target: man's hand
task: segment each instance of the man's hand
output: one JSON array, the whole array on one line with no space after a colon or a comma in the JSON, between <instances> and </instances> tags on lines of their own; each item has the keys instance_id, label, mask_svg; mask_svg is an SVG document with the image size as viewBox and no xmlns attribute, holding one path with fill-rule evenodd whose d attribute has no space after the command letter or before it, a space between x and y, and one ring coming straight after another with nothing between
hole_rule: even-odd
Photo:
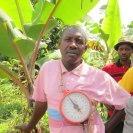
<instances>
[{"instance_id":1,"label":"man's hand","mask_svg":"<svg viewBox=\"0 0 133 133\"><path fill-rule=\"evenodd\" d=\"M38 122L42 117L46 111L47 107L47 102L42 102L36 101L35 103L35 107L33 113L33 114L28 124L25 123L21 125L17 126L15 126L16 129L20 129L22 132L26 133L30 133L33 128L34 130L34 128Z\"/></svg>"}]
</instances>

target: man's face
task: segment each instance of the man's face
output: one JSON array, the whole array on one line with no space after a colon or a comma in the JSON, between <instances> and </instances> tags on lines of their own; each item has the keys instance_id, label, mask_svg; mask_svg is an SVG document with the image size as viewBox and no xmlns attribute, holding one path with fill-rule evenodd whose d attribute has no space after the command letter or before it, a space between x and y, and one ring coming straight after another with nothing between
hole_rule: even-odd
<instances>
[{"instance_id":1,"label":"man's face","mask_svg":"<svg viewBox=\"0 0 133 133\"><path fill-rule=\"evenodd\" d=\"M75 64L79 65L81 63L81 59L82 55L85 51L87 46L86 46L85 42L86 43L85 37L83 36L81 31L73 28L70 28L66 30L62 36L62 38L59 43L60 47L60 50L62 55L62 59L63 63Z\"/></svg>"},{"instance_id":2,"label":"man's face","mask_svg":"<svg viewBox=\"0 0 133 133\"><path fill-rule=\"evenodd\" d=\"M133 52L132 48L128 45L127 44L123 44L121 45L120 45L118 49L118 53L120 58L120 60L125 61L129 60L130 57Z\"/></svg>"}]
</instances>

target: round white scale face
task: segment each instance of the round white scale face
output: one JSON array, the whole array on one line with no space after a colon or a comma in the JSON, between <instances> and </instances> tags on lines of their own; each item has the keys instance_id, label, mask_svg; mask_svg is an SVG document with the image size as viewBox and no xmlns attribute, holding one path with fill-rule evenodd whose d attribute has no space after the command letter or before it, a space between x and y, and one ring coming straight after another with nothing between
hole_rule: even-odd
<instances>
[{"instance_id":1,"label":"round white scale face","mask_svg":"<svg viewBox=\"0 0 133 133\"><path fill-rule=\"evenodd\" d=\"M91 112L91 103L87 96L84 94L80 92L73 92L68 94L62 99L62 101L60 107L60 111L64 119L66 119L68 122L73 123L81 123L88 119L89 116Z\"/></svg>"}]
</instances>

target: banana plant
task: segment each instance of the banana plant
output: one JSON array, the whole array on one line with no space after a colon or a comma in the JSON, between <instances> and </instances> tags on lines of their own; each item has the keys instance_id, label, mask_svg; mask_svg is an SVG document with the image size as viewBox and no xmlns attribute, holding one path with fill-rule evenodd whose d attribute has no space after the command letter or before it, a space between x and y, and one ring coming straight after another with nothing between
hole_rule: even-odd
<instances>
[{"instance_id":1,"label":"banana plant","mask_svg":"<svg viewBox=\"0 0 133 133\"><path fill-rule=\"evenodd\" d=\"M108 64L108 63L112 62L113 59L116 58L117 55L113 47L118 41L121 38L122 34L122 30L120 12L118 0L108 0L108 1L107 5L103 5L101 8L103 12L103 8L104 10L105 17L98 23L92 23L83 21L82 24L84 24L85 28L86 26L88 31L89 37L88 43L89 47L93 50L88 50L89 54L88 52L86 56L85 54L85 59L88 60L90 61L89 62L93 64L94 63L90 62L91 57L94 56L92 55L96 53L99 55L98 51L99 52L101 52L103 57L103 53L104 55L104 57L102 61L104 61L105 62L101 65L100 66L106 65L104 63ZM95 62L97 62L99 57L98 55ZM91 54L91 56L89 59L86 58L87 57ZM95 59L96 58L92 59L95 60Z\"/></svg>"},{"instance_id":2,"label":"banana plant","mask_svg":"<svg viewBox=\"0 0 133 133\"><path fill-rule=\"evenodd\" d=\"M4 64L0 63L0 73L1 77L7 77L11 79L19 86L21 90L25 95L27 99L29 99L31 95L29 88L33 88L34 78L34 69L37 56L39 47L40 44L43 36L50 31L50 30L58 25L56 18L61 19L64 23L68 25L70 24L74 24L88 13L98 2L98 0L75 0L77 1L69 0L38 0L38 1L34 7L33 6L30 0L7 0L9 1L5 2L2 0L0 0L0 53L11 58L13 58L18 59L21 63L28 85L26 86L20 81L17 74L12 71L6 66Z\"/></svg>"},{"instance_id":3,"label":"banana plant","mask_svg":"<svg viewBox=\"0 0 133 133\"><path fill-rule=\"evenodd\" d=\"M122 34L122 28L121 21L120 12L118 0L108 0L108 1L105 17L103 20L101 27L101 37L103 38L106 45L106 51L107 55L108 55L106 60L106 64L110 63L110 60L111 62L114 57L115 59L116 53L113 48L114 46L118 41L121 38Z\"/></svg>"}]
</instances>

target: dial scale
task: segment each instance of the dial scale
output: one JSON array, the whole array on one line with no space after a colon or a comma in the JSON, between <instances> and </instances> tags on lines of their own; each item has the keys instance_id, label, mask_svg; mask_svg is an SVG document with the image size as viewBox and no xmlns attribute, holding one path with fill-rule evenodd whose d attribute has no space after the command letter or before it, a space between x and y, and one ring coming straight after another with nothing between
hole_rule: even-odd
<instances>
[{"instance_id":1,"label":"dial scale","mask_svg":"<svg viewBox=\"0 0 133 133\"><path fill-rule=\"evenodd\" d=\"M91 114L92 106L91 102L87 95L84 93L80 91L76 91L68 92L70 91L65 91L62 99L60 103L60 112L63 118L67 121L73 124L78 124L82 123L89 118L90 114Z\"/></svg>"}]
</instances>

